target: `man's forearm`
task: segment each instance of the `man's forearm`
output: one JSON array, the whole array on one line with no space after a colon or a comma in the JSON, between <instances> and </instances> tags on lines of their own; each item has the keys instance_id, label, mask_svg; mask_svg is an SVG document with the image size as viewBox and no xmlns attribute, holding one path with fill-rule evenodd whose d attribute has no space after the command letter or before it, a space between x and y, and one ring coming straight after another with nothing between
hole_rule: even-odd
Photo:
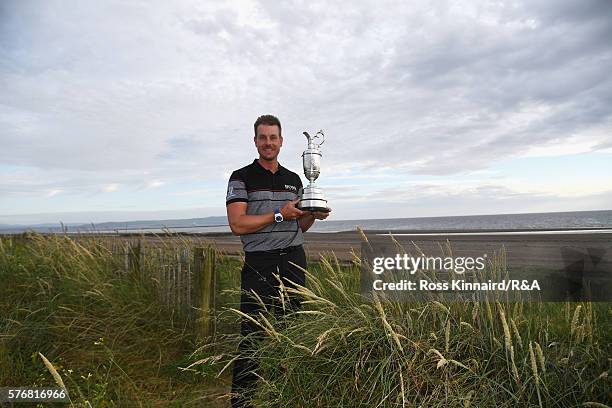
<instances>
[{"instance_id":1,"label":"man's forearm","mask_svg":"<svg viewBox=\"0 0 612 408\"><path fill-rule=\"evenodd\" d=\"M305 232L314 224L315 220L315 216L311 214L313 213L308 213L308 214L301 217L300 217L298 222L301 230L303 231L301 232Z\"/></svg>"},{"instance_id":2,"label":"man's forearm","mask_svg":"<svg viewBox=\"0 0 612 408\"><path fill-rule=\"evenodd\" d=\"M265 214L251 215L246 215L247 204L243 202L235 202L227 205L228 221L233 234L238 235L242 235L256 232L269 225L275 222L275 215L273 211ZM289 221L297 220L306 213L294 207L298 200L288 202L279 210L284 220Z\"/></svg>"},{"instance_id":3,"label":"man's forearm","mask_svg":"<svg viewBox=\"0 0 612 408\"><path fill-rule=\"evenodd\" d=\"M238 235L248 234L255 232L274 222L274 212L258 215L246 215L246 214L239 216L235 223L230 225L231 231Z\"/></svg>"}]
</instances>

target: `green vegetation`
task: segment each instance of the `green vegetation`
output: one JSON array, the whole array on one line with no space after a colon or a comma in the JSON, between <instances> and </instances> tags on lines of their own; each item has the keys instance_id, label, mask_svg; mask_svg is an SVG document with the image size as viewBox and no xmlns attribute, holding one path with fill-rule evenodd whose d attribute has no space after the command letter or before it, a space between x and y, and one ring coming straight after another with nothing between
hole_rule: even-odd
<instances>
[{"instance_id":1,"label":"green vegetation","mask_svg":"<svg viewBox=\"0 0 612 408\"><path fill-rule=\"evenodd\" d=\"M264 337L255 343L251 352L260 363L258 391L250 397L259 407L360 407L546 407L607 406L612 402L610 370L611 366L612 310L609 303L559 303L507 302L500 297L481 302L451 302L432 299L427 302L395 302L378 299L368 303L358 293L355 279L358 267L357 259L352 271L323 259L322 270L307 275L307 288L287 289L284 295L298 295L304 299L305 309L276 320L272 313L256 316ZM503 275L504 255L503 251L494 257L484 278Z\"/></svg>"},{"instance_id":2,"label":"green vegetation","mask_svg":"<svg viewBox=\"0 0 612 408\"><path fill-rule=\"evenodd\" d=\"M188 320L163 304L159 298L159 282L155 279L134 279L123 271L123 260L112 253L101 241L81 239L77 241L63 236L29 235L20 239L0 239L0 368L0 385L5 386L50 386L56 383L38 353L47 357L63 380L75 406L105 407L110 406L226 406L224 402L210 396L226 393L227 378L217 379L201 371L184 371L179 368L189 364L194 349L198 347ZM235 275L240 261L223 259L219 268L228 271L225 275ZM231 295L223 292L220 298L229 303Z\"/></svg>"},{"instance_id":3,"label":"green vegetation","mask_svg":"<svg viewBox=\"0 0 612 408\"><path fill-rule=\"evenodd\" d=\"M481 303L365 301L358 293L358 263L341 266L331 255L309 269L306 287L284 294L301 296L305 302L303 310L278 319L269 313L257 317L263 334L251 352L259 360L261 381L253 400L261 407L406 406L508 407L547 406L563 407L611 405L611 365L612 309L609 304L531 303L509 303L502 299ZM240 259L218 256L217 337L207 345L198 344L190 319L160 302L160 283L149 270L155 264L147 259L142 280L125 273L123 260L116 258L105 241L93 239L74 240L64 236L29 235L20 239L0 238L0 383L4 386L48 386L56 382L38 353L47 357L68 389L74 406L228 406L230 363L234 354L240 315L229 308L237 308ZM177 246L194 245L178 241Z\"/></svg>"}]
</instances>

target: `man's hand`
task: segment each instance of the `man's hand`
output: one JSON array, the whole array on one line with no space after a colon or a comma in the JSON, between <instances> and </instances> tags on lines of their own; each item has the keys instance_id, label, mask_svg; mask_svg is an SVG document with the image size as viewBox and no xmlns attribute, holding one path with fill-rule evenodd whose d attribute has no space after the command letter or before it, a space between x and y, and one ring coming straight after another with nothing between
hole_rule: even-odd
<instances>
[{"instance_id":1,"label":"man's hand","mask_svg":"<svg viewBox=\"0 0 612 408\"><path fill-rule=\"evenodd\" d=\"M302 211L294 206L299 202L299 199L295 199L297 200L287 202L280 210L284 220L294 220L306 214L306 212Z\"/></svg>"},{"instance_id":2,"label":"man's hand","mask_svg":"<svg viewBox=\"0 0 612 408\"><path fill-rule=\"evenodd\" d=\"M323 220L327 218L332 209L329 209L329 212L322 212L318 211L310 212L311 211L303 212L304 216L301 217L298 222L303 233L305 232L312 226L316 219Z\"/></svg>"},{"instance_id":3,"label":"man's hand","mask_svg":"<svg viewBox=\"0 0 612 408\"><path fill-rule=\"evenodd\" d=\"M330 212L331 212L331 208L330 207L328 212L315 211L311 212L315 219L319 220L323 220L327 218L328 217Z\"/></svg>"}]
</instances>

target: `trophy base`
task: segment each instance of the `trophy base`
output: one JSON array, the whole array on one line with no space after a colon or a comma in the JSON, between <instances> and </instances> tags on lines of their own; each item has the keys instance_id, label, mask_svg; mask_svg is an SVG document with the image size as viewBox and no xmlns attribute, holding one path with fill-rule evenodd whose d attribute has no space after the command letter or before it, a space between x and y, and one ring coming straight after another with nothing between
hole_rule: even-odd
<instances>
[{"instance_id":1,"label":"trophy base","mask_svg":"<svg viewBox=\"0 0 612 408\"><path fill-rule=\"evenodd\" d=\"M325 213L330 212L330 209L326 207L298 207L299 209L303 211L318 212L323 212Z\"/></svg>"},{"instance_id":2,"label":"trophy base","mask_svg":"<svg viewBox=\"0 0 612 408\"><path fill-rule=\"evenodd\" d=\"M297 203L297 208L303 211L309 211L328 212L330 211L327 206L327 201L325 198L321 189L313 185L309 185L298 193L300 200L298 204Z\"/></svg>"},{"instance_id":3,"label":"trophy base","mask_svg":"<svg viewBox=\"0 0 612 408\"><path fill-rule=\"evenodd\" d=\"M303 199L298 203L297 208L303 211L329 212L330 211L327 206L327 202L325 199L317 198L315 199L312 198L308 199Z\"/></svg>"}]
</instances>

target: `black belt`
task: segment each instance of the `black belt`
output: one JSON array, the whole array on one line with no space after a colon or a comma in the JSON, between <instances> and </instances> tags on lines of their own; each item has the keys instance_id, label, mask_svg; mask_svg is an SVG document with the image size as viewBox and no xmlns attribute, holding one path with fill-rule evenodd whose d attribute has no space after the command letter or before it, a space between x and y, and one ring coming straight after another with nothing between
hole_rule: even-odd
<instances>
[{"instance_id":1,"label":"black belt","mask_svg":"<svg viewBox=\"0 0 612 408\"><path fill-rule=\"evenodd\" d=\"M252 251L245 253L248 255L284 255L293 252L298 249L303 247L301 246L303 245L298 245L294 246L290 246L285 248L277 249L262 251Z\"/></svg>"}]
</instances>

